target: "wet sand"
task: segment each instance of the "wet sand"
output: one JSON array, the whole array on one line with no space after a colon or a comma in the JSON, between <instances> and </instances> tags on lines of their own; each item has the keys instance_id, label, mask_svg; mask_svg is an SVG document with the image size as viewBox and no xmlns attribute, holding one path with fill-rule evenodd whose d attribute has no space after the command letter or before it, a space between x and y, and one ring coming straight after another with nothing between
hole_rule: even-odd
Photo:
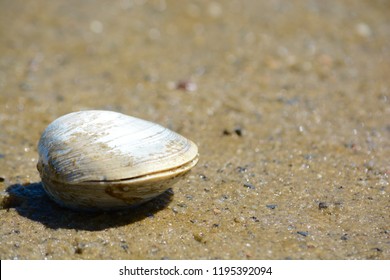
<instances>
[{"instance_id":1,"label":"wet sand","mask_svg":"<svg viewBox=\"0 0 390 280\"><path fill-rule=\"evenodd\" d=\"M390 259L390 79L390 6L388 1L193 1L0 1L0 150L0 259ZM85 109L113 110L159 123L192 139L199 146L200 161L187 177L162 196L142 206L128 211L93 213L81 213L61 208L49 199L43 190L37 169L37 143L42 132L51 121L66 113Z\"/></svg>"}]
</instances>

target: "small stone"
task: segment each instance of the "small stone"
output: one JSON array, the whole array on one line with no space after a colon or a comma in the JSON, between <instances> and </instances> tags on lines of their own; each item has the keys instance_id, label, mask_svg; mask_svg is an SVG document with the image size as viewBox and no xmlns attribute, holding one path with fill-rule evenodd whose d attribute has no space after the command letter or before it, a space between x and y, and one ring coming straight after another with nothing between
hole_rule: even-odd
<instances>
[{"instance_id":1,"label":"small stone","mask_svg":"<svg viewBox=\"0 0 390 280\"><path fill-rule=\"evenodd\" d=\"M97 20L93 20L92 22L91 20L90 26L90 30L95 33L102 33L103 29L103 25L102 22L101 22Z\"/></svg>"},{"instance_id":2,"label":"small stone","mask_svg":"<svg viewBox=\"0 0 390 280\"><path fill-rule=\"evenodd\" d=\"M198 233L193 233L193 236L196 241L200 243L204 243L202 244L206 243L205 236L202 232L196 232Z\"/></svg>"},{"instance_id":3,"label":"small stone","mask_svg":"<svg viewBox=\"0 0 390 280\"><path fill-rule=\"evenodd\" d=\"M180 90L192 92L197 90L197 84L193 82L185 80L177 82L175 88Z\"/></svg>"},{"instance_id":4,"label":"small stone","mask_svg":"<svg viewBox=\"0 0 390 280\"><path fill-rule=\"evenodd\" d=\"M278 206L275 204L269 204L267 205L266 206L266 207L272 210L273 210Z\"/></svg>"},{"instance_id":5,"label":"small stone","mask_svg":"<svg viewBox=\"0 0 390 280\"><path fill-rule=\"evenodd\" d=\"M224 129L222 133L222 134L226 136L231 135L231 132L229 131L230 130Z\"/></svg>"},{"instance_id":6,"label":"small stone","mask_svg":"<svg viewBox=\"0 0 390 280\"><path fill-rule=\"evenodd\" d=\"M343 234L340 239L344 241L348 240L349 239L347 234Z\"/></svg>"},{"instance_id":7,"label":"small stone","mask_svg":"<svg viewBox=\"0 0 390 280\"><path fill-rule=\"evenodd\" d=\"M323 209L324 209L328 208L328 204L325 202L319 202L318 206L320 210Z\"/></svg>"},{"instance_id":8,"label":"small stone","mask_svg":"<svg viewBox=\"0 0 390 280\"><path fill-rule=\"evenodd\" d=\"M249 189L255 189L255 186L249 183L244 183L244 187L248 188Z\"/></svg>"},{"instance_id":9,"label":"small stone","mask_svg":"<svg viewBox=\"0 0 390 280\"><path fill-rule=\"evenodd\" d=\"M241 216L240 217L236 217L234 218L234 222L239 223L241 223L245 221L245 218Z\"/></svg>"},{"instance_id":10,"label":"small stone","mask_svg":"<svg viewBox=\"0 0 390 280\"><path fill-rule=\"evenodd\" d=\"M305 237L306 237L310 234L306 231L297 231L297 234L301 235Z\"/></svg>"},{"instance_id":11,"label":"small stone","mask_svg":"<svg viewBox=\"0 0 390 280\"><path fill-rule=\"evenodd\" d=\"M363 37L368 37L372 35L372 31L370 27L370 26L363 22L359 23L355 26L355 27L357 34L358 34Z\"/></svg>"},{"instance_id":12,"label":"small stone","mask_svg":"<svg viewBox=\"0 0 390 280\"><path fill-rule=\"evenodd\" d=\"M236 127L234 130L234 131L236 135L241 137L243 134L243 132L241 128L240 127Z\"/></svg>"},{"instance_id":13,"label":"small stone","mask_svg":"<svg viewBox=\"0 0 390 280\"><path fill-rule=\"evenodd\" d=\"M127 251L129 247L127 244L123 244L119 246L124 250Z\"/></svg>"},{"instance_id":14,"label":"small stone","mask_svg":"<svg viewBox=\"0 0 390 280\"><path fill-rule=\"evenodd\" d=\"M83 248L79 247L76 247L75 250L75 254L82 254L83 252Z\"/></svg>"}]
</instances>

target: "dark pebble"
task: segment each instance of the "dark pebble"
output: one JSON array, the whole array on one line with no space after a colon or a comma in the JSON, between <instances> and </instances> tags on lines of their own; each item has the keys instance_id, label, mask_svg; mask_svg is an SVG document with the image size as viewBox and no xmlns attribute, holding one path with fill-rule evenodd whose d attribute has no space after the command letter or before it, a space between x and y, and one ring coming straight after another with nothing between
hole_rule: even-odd
<instances>
[{"instance_id":1,"label":"dark pebble","mask_svg":"<svg viewBox=\"0 0 390 280\"><path fill-rule=\"evenodd\" d=\"M244 187L248 188L249 189L255 189L255 186L249 183L244 183Z\"/></svg>"},{"instance_id":2,"label":"dark pebble","mask_svg":"<svg viewBox=\"0 0 390 280\"><path fill-rule=\"evenodd\" d=\"M75 250L75 254L82 254L83 253L83 249L79 247L78 246Z\"/></svg>"},{"instance_id":3,"label":"dark pebble","mask_svg":"<svg viewBox=\"0 0 390 280\"><path fill-rule=\"evenodd\" d=\"M344 241L348 240L349 239L347 234L343 234L340 239Z\"/></svg>"},{"instance_id":4,"label":"dark pebble","mask_svg":"<svg viewBox=\"0 0 390 280\"><path fill-rule=\"evenodd\" d=\"M273 210L278 206L276 204L269 204L265 206L268 208Z\"/></svg>"},{"instance_id":5,"label":"dark pebble","mask_svg":"<svg viewBox=\"0 0 390 280\"><path fill-rule=\"evenodd\" d=\"M4 182L5 180L5 178L4 177L0 177L0 182Z\"/></svg>"},{"instance_id":6,"label":"dark pebble","mask_svg":"<svg viewBox=\"0 0 390 280\"><path fill-rule=\"evenodd\" d=\"M243 132L241 128L239 127L238 127L234 129L235 134L241 137L243 134Z\"/></svg>"},{"instance_id":7,"label":"dark pebble","mask_svg":"<svg viewBox=\"0 0 390 280\"><path fill-rule=\"evenodd\" d=\"M310 234L308 232L304 231L297 231L297 234L301 235L305 237L306 237Z\"/></svg>"},{"instance_id":8,"label":"dark pebble","mask_svg":"<svg viewBox=\"0 0 390 280\"><path fill-rule=\"evenodd\" d=\"M204 174L200 174L199 176L202 180L207 181L208 181L207 175L206 177Z\"/></svg>"},{"instance_id":9,"label":"dark pebble","mask_svg":"<svg viewBox=\"0 0 390 280\"><path fill-rule=\"evenodd\" d=\"M325 202L319 202L318 206L320 210L323 209L324 209L328 208L328 204Z\"/></svg>"},{"instance_id":10,"label":"dark pebble","mask_svg":"<svg viewBox=\"0 0 390 280\"><path fill-rule=\"evenodd\" d=\"M223 135L227 136L231 135L231 132L226 129L224 129L222 133Z\"/></svg>"}]
</instances>

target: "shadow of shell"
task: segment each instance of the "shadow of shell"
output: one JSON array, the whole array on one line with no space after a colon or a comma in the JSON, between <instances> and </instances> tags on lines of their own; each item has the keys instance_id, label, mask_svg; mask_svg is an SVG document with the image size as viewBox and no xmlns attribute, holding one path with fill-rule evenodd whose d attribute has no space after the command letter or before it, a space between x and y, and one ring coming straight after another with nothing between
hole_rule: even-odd
<instances>
[{"instance_id":1,"label":"shadow of shell","mask_svg":"<svg viewBox=\"0 0 390 280\"><path fill-rule=\"evenodd\" d=\"M25 185L15 184L8 187L2 197L1 206L4 209L14 208L20 215L27 218L41 223L50 228L55 229L63 228L80 230L97 231L108 228L121 226L136 222L146 218L153 218L154 214L163 209L171 202L174 194L171 188L167 191L153 199L141 205L124 210L114 211L105 211L83 212L62 207L50 199L44 190L41 182Z\"/></svg>"}]
</instances>

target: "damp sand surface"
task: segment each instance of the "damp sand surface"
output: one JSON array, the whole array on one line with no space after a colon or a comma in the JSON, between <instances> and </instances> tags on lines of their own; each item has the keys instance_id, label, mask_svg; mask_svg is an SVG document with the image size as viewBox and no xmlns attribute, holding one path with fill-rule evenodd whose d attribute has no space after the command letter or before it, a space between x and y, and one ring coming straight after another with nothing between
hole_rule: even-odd
<instances>
[{"instance_id":1,"label":"damp sand surface","mask_svg":"<svg viewBox=\"0 0 390 280\"><path fill-rule=\"evenodd\" d=\"M0 203L0 259L390 259L390 33L388 1L204 1L131 1L8 1L0 2ZM62 208L50 200L43 190L37 169L37 143L42 132L51 121L64 114L85 109L113 110L156 122L182 134L199 145L200 161L186 178L160 197L137 208L118 212L82 213Z\"/></svg>"}]
</instances>

